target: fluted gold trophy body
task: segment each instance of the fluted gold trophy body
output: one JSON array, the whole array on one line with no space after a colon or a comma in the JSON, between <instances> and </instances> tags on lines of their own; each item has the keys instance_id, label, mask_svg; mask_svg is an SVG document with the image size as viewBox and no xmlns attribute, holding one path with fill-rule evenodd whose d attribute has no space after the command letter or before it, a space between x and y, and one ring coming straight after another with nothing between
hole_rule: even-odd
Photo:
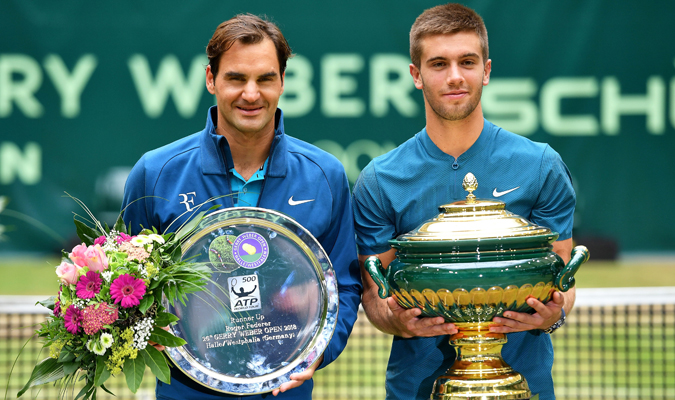
<instances>
[{"instance_id":1,"label":"fluted gold trophy body","mask_svg":"<svg viewBox=\"0 0 675 400\"><path fill-rule=\"evenodd\" d=\"M551 243L557 239L558 234L505 210L505 203L493 200L478 200L472 193L477 187L477 180L470 172L464 179L463 188L469 192L466 200L440 206L440 214L412 231L389 242L397 251L397 257L384 271L378 257L369 257L364 265L379 288L379 297L386 298L392 295L403 308L421 308L423 316L434 317L441 316L456 325L458 333L449 338L457 353L455 362L446 373L436 379L430 399L439 400L462 399L527 399L532 396L525 378L506 363L501 356L501 349L507 341L505 334L488 332L492 319L506 311L535 313L525 300L532 297L544 302L549 301L556 290L565 291L574 286L574 274L588 258L588 250L583 246L575 247L568 265L553 251Z\"/></svg>"}]
</instances>

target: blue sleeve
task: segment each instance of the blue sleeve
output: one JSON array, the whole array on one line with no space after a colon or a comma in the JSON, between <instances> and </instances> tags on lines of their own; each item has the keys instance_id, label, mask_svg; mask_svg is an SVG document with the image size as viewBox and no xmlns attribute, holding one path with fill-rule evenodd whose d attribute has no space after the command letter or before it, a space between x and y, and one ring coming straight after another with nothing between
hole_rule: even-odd
<instances>
[{"instance_id":1,"label":"blue sleeve","mask_svg":"<svg viewBox=\"0 0 675 400\"><path fill-rule=\"evenodd\" d=\"M343 350L356 320L361 299L362 287L360 271L356 249L353 218L348 184L346 176L342 171L342 179L336 186L330 185L334 190L330 232L325 242L334 241L333 246L323 246L327 251L335 272L338 284L339 308L335 332L324 353L324 359L318 368L323 368L338 357Z\"/></svg>"},{"instance_id":2,"label":"blue sleeve","mask_svg":"<svg viewBox=\"0 0 675 400\"><path fill-rule=\"evenodd\" d=\"M559 240L564 240L572 237L573 220L576 201L575 193L573 188L571 174L559 155L551 147L547 147L543 154L539 180L541 186L540 191L531 215L531 222L547 227L559 233Z\"/></svg>"},{"instance_id":3,"label":"blue sleeve","mask_svg":"<svg viewBox=\"0 0 675 400\"><path fill-rule=\"evenodd\" d=\"M122 204L123 219L127 227L131 227L129 234L134 235L138 234L142 228L150 228L153 226L150 221L149 216L148 205L150 204L148 195L146 192L146 182L147 172L145 166L145 157L142 157L133 168L130 173L125 184L123 201Z\"/></svg>"},{"instance_id":4,"label":"blue sleeve","mask_svg":"<svg viewBox=\"0 0 675 400\"><path fill-rule=\"evenodd\" d=\"M370 255L383 253L391 249L388 241L396 236L396 228L394 222L391 218L384 210L383 202L378 183L373 162L371 162L362 171L354 187L353 200L353 209L357 239L359 254L366 255Z\"/></svg>"}]
</instances>

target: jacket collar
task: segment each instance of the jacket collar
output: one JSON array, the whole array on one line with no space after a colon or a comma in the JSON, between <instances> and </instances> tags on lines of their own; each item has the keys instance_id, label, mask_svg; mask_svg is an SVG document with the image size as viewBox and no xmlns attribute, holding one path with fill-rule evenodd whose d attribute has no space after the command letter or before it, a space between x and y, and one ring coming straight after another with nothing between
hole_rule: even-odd
<instances>
[{"instance_id":1,"label":"jacket collar","mask_svg":"<svg viewBox=\"0 0 675 400\"><path fill-rule=\"evenodd\" d=\"M464 162L476 154L481 154L491 141L494 136L494 125L485 119L484 120L484 126L477 140L463 153L456 159L442 151L431 139L428 134L426 127L417 135L423 147L424 147L428 154L437 159L445 160L451 160L460 162Z\"/></svg>"},{"instance_id":2,"label":"jacket collar","mask_svg":"<svg viewBox=\"0 0 675 400\"><path fill-rule=\"evenodd\" d=\"M217 120L217 106L212 106L208 111L205 129L202 131L200 140L201 154L201 163L202 173L206 175L227 175L228 171L234 166L230 148L226 138L216 133L216 126L213 122ZM266 173L266 177L273 177L282 178L286 176L287 164L286 160L287 152L287 148L286 137L284 133L283 114L282 110L277 108L275 115L275 133L268 158L268 167Z\"/></svg>"}]
</instances>

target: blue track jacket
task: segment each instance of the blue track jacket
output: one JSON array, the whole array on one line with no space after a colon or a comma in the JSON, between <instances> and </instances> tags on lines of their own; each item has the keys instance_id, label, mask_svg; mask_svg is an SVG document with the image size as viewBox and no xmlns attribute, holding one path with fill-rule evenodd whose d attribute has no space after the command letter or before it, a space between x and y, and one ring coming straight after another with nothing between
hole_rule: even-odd
<instances>
[{"instance_id":1,"label":"blue track jacket","mask_svg":"<svg viewBox=\"0 0 675 400\"><path fill-rule=\"evenodd\" d=\"M259 207L276 210L290 216L312 233L330 257L337 277L339 296L339 312L335 332L325 352L321 368L333 361L343 350L357 316L362 287L356 249L354 228L348 182L343 167L335 157L312 145L284 134L283 112L277 108L275 119L275 135L270 152L267 170L258 203ZM155 227L160 232L175 231L191 215L199 204L206 202L201 208L201 212L218 203L225 207L233 207L228 171L234 166L226 137L216 134L214 122L217 118L217 109L214 105L209 110L204 130L144 154L131 171L125 186L123 206L125 222L135 235L143 228ZM195 389L214 395L228 397L201 387L176 368L172 368L172 378ZM311 398L312 382L306 382L300 387L281 394L281 398ZM258 396L244 396L252 399ZM214 197L220 197L209 202Z\"/></svg>"}]
</instances>

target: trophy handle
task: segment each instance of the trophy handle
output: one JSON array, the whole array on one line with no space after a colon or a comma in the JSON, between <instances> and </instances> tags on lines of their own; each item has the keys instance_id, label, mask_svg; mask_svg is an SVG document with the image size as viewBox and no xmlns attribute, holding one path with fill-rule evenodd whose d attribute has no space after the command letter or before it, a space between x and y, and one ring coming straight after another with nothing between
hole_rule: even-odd
<instances>
[{"instance_id":1,"label":"trophy handle","mask_svg":"<svg viewBox=\"0 0 675 400\"><path fill-rule=\"evenodd\" d=\"M575 285L575 280L574 276L581 265L589 259L590 255L588 249L584 246L580 245L575 247L572 251L572 257L568 264L558 274L555 279L555 284L558 289L563 292L567 291Z\"/></svg>"},{"instance_id":2,"label":"trophy handle","mask_svg":"<svg viewBox=\"0 0 675 400\"><path fill-rule=\"evenodd\" d=\"M378 293L379 297L384 299L390 296L389 286L384 277L382 273L381 268L382 264L378 257L374 256L369 256L365 261L363 265L379 288Z\"/></svg>"}]
</instances>

